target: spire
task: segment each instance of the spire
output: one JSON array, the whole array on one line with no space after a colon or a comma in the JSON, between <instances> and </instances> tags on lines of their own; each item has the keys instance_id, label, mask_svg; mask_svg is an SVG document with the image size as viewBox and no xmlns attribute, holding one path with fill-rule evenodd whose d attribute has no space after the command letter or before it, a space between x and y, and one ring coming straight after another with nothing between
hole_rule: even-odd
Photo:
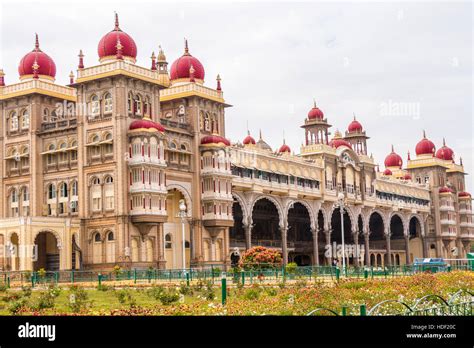
<instances>
[{"instance_id":1,"label":"spire","mask_svg":"<svg viewBox=\"0 0 474 348\"><path fill-rule=\"evenodd\" d=\"M74 75L72 70L69 75L70 80L70 84L74 84Z\"/></svg>"},{"instance_id":2,"label":"spire","mask_svg":"<svg viewBox=\"0 0 474 348\"><path fill-rule=\"evenodd\" d=\"M463 164L462 157L460 157L460 164L462 167Z\"/></svg>"},{"instance_id":3,"label":"spire","mask_svg":"<svg viewBox=\"0 0 474 348\"><path fill-rule=\"evenodd\" d=\"M38 35L39 34L35 33L35 49L33 50L38 51L39 51L39 40Z\"/></svg>"},{"instance_id":4,"label":"spire","mask_svg":"<svg viewBox=\"0 0 474 348\"><path fill-rule=\"evenodd\" d=\"M151 69L152 71L156 71L157 70L156 61L156 57L154 52L153 50L151 57L152 62Z\"/></svg>"},{"instance_id":5,"label":"spire","mask_svg":"<svg viewBox=\"0 0 474 348\"><path fill-rule=\"evenodd\" d=\"M353 114L353 120L356 121L356 116L354 111ZM392 146L393 148L393 145Z\"/></svg>"},{"instance_id":6,"label":"spire","mask_svg":"<svg viewBox=\"0 0 474 348\"><path fill-rule=\"evenodd\" d=\"M410 152L408 149L407 155L407 159L410 160L411 160L410 153Z\"/></svg>"},{"instance_id":7,"label":"spire","mask_svg":"<svg viewBox=\"0 0 474 348\"><path fill-rule=\"evenodd\" d=\"M117 42L116 46L115 46L117 50L116 53L116 58L120 60L123 60L122 49L123 49L123 45L121 43L119 38L117 38Z\"/></svg>"},{"instance_id":8,"label":"spire","mask_svg":"<svg viewBox=\"0 0 474 348\"><path fill-rule=\"evenodd\" d=\"M391 148L391 152L394 153L395 151L394 150L394 146L392 143Z\"/></svg>"},{"instance_id":9,"label":"spire","mask_svg":"<svg viewBox=\"0 0 474 348\"><path fill-rule=\"evenodd\" d=\"M84 64L83 60L84 56L82 49L81 49L78 56L79 58L78 70L79 69L84 69Z\"/></svg>"},{"instance_id":10,"label":"spire","mask_svg":"<svg viewBox=\"0 0 474 348\"><path fill-rule=\"evenodd\" d=\"M189 53L188 42L186 38L184 39L185 41L185 48L184 55L190 55Z\"/></svg>"},{"instance_id":11,"label":"spire","mask_svg":"<svg viewBox=\"0 0 474 348\"><path fill-rule=\"evenodd\" d=\"M114 30L117 31L121 30L120 29L119 24L118 14L119 13L115 12L115 26Z\"/></svg>"},{"instance_id":12,"label":"spire","mask_svg":"<svg viewBox=\"0 0 474 348\"><path fill-rule=\"evenodd\" d=\"M423 138L427 139L426 138L426 133L424 129L423 131Z\"/></svg>"},{"instance_id":13,"label":"spire","mask_svg":"<svg viewBox=\"0 0 474 348\"><path fill-rule=\"evenodd\" d=\"M5 74L3 70L4 69L0 69L0 87L4 87L5 85L4 78Z\"/></svg>"},{"instance_id":14,"label":"spire","mask_svg":"<svg viewBox=\"0 0 474 348\"><path fill-rule=\"evenodd\" d=\"M191 65L189 71L190 78L190 82L195 82L195 80L194 76L195 70L192 64Z\"/></svg>"},{"instance_id":15,"label":"spire","mask_svg":"<svg viewBox=\"0 0 474 348\"><path fill-rule=\"evenodd\" d=\"M159 51L157 59L158 59L158 62L166 62L166 57L162 48L160 44L159 47Z\"/></svg>"},{"instance_id":16,"label":"spire","mask_svg":"<svg viewBox=\"0 0 474 348\"><path fill-rule=\"evenodd\" d=\"M312 107L316 108L317 107L315 99L313 99L313 102L314 106Z\"/></svg>"},{"instance_id":17,"label":"spire","mask_svg":"<svg viewBox=\"0 0 474 348\"><path fill-rule=\"evenodd\" d=\"M221 79L219 73L216 78L217 83L217 87L216 90L220 91L222 90L221 85Z\"/></svg>"},{"instance_id":18,"label":"spire","mask_svg":"<svg viewBox=\"0 0 474 348\"><path fill-rule=\"evenodd\" d=\"M261 128L259 131L259 139L262 140L263 140Z\"/></svg>"},{"instance_id":19,"label":"spire","mask_svg":"<svg viewBox=\"0 0 474 348\"><path fill-rule=\"evenodd\" d=\"M443 136L443 147L447 146L446 145L445 139Z\"/></svg>"}]
</instances>

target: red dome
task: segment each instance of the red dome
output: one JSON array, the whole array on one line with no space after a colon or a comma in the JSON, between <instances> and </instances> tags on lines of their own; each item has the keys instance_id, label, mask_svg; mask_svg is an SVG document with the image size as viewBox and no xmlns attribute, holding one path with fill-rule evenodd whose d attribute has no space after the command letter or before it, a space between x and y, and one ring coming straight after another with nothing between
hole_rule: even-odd
<instances>
[{"instance_id":1,"label":"red dome","mask_svg":"<svg viewBox=\"0 0 474 348\"><path fill-rule=\"evenodd\" d=\"M392 152L386 157L384 163L386 168L387 167L396 167L401 168L403 164L403 160L402 160L401 156L394 152L394 149L392 145Z\"/></svg>"},{"instance_id":2,"label":"red dome","mask_svg":"<svg viewBox=\"0 0 474 348\"><path fill-rule=\"evenodd\" d=\"M349 148L352 148L350 143L343 139L333 139L329 142L329 146L336 148L338 148L340 146L345 146Z\"/></svg>"},{"instance_id":3,"label":"red dome","mask_svg":"<svg viewBox=\"0 0 474 348\"><path fill-rule=\"evenodd\" d=\"M362 132L363 128L361 124L354 118L354 120L350 123L348 127L348 131L349 133L356 132Z\"/></svg>"},{"instance_id":4,"label":"red dome","mask_svg":"<svg viewBox=\"0 0 474 348\"><path fill-rule=\"evenodd\" d=\"M442 186L439 190L439 193L449 193L453 192L452 189L448 188L450 187L445 186L443 188Z\"/></svg>"},{"instance_id":5,"label":"red dome","mask_svg":"<svg viewBox=\"0 0 474 348\"><path fill-rule=\"evenodd\" d=\"M161 132L165 132L165 128L159 123L152 121L151 119L143 118L144 119L134 120L130 125L128 130L146 129L156 130Z\"/></svg>"},{"instance_id":6,"label":"red dome","mask_svg":"<svg viewBox=\"0 0 474 348\"><path fill-rule=\"evenodd\" d=\"M403 179L406 180L411 180L412 179L411 175L407 173L407 174L404 175Z\"/></svg>"},{"instance_id":7,"label":"red dome","mask_svg":"<svg viewBox=\"0 0 474 348\"><path fill-rule=\"evenodd\" d=\"M250 135L250 132L248 132L248 135L244 138L243 143L244 145L253 144L255 145L256 143L255 139Z\"/></svg>"},{"instance_id":8,"label":"red dome","mask_svg":"<svg viewBox=\"0 0 474 348\"><path fill-rule=\"evenodd\" d=\"M218 135L212 134L214 135L209 135L205 136L201 139L201 143L202 145L211 144L223 144L227 146L230 146L230 141L225 138L219 135Z\"/></svg>"},{"instance_id":9,"label":"red dome","mask_svg":"<svg viewBox=\"0 0 474 348\"><path fill-rule=\"evenodd\" d=\"M289 146L285 144L285 141L281 147L280 146L279 152L282 153L291 153L291 150Z\"/></svg>"},{"instance_id":10,"label":"red dome","mask_svg":"<svg viewBox=\"0 0 474 348\"><path fill-rule=\"evenodd\" d=\"M309 111L308 115L308 119L318 119L322 120L324 117L324 113L316 106L316 102L314 102L314 104L313 108Z\"/></svg>"},{"instance_id":11,"label":"red dome","mask_svg":"<svg viewBox=\"0 0 474 348\"><path fill-rule=\"evenodd\" d=\"M392 171L388 169L384 169L386 170L382 173L387 176L388 176L392 175Z\"/></svg>"},{"instance_id":12,"label":"red dome","mask_svg":"<svg viewBox=\"0 0 474 348\"><path fill-rule=\"evenodd\" d=\"M34 66L36 61L38 75L48 76L54 79L56 74L56 66L54 62L51 57L50 57L39 48L39 44L38 35L36 35L35 47L33 51L26 54L21 60L19 64L18 70L20 78L26 75L34 75Z\"/></svg>"},{"instance_id":13,"label":"red dome","mask_svg":"<svg viewBox=\"0 0 474 348\"><path fill-rule=\"evenodd\" d=\"M200 80L204 80L205 74L204 68L200 61L196 58L190 55L188 47L187 40L185 42L185 52L181 57L174 61L171 67L170 72L170 79L173 80L184 78L190 78L190 70L192 65L194 71L194 78Z\"/></svg>"},{"instance_id":14,"label":"red dome","mask_svg":"<svg viewBox=\"0 0 474 348\"><path fill-rule=\"evenodd\" d=\"M436 157L443 160L452 161L454 160L454 151L445 144L445 140L443 138L443 147L440 148L436 153Z\"/></svg>"},{"instance_id":15,"label":"red dome","mask_svg":"<svg viewBox=\"0 0 474 348\"><path fill-rule=\"evenodd\" d=\"M126 33L119 28L118 16L116 13L115 22L115 29L103 36L98 45L98 54L101 59L112 56L114 58L117 54L117 45L119 41L122 48L122 56L131 58L136 59L137 55L137 47L134 40Z\"/></svg>"},{"instance_id":16,"label":"red dome","mask_svg":"<svg viewBox=\"0 0 474 348\"><path fill-rule=\"evenodd\" d=\"M459 192L458 195L460 197L471 197L471 194L465 191L461 191L463 192Z\"/></svg>"},{"instance_id":17,"label":"red dome","mask_svg":"<svg viewBox=\"0 0 474 348\"><path fill-rule=\"evenodd\" d=\"M435 145L430 140L426 138L425 132L424 131L423 138L418 144L417 144L415 149L416 155L420 155L429 154L434 155L435 153Z\"/></svg>"}]
</instances>

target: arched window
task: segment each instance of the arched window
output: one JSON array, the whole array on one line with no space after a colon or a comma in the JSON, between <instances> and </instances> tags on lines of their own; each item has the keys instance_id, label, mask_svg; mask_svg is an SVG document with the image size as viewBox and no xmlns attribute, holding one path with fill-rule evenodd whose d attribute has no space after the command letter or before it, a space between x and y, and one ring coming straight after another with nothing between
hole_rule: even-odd
<instances>
[{"instance_id":1,"label":"arched window","mask_svg":"<svg viewBox=\"0 0 474 348\"><path fill-rule=\"evenodd\" d=\"M113 232L109 232L107 235L107 239L108 241L112 241L114 240L114 236Z\"/></svg>"},{"instance_id":2,"label":"arched window","mask_svg":"<svg viewBox=\"0 0 474 348\"><path fill-rule=\"evenodd\" d=\"M28 168L29 166L29 148L26 146L22 148L21 163L22 168Z\"/></svg>"},{"instance_id":3,"label":"arched window","mask_svg":"<svg viewBox=\"0 0 474 348\"><path fill-rule=\"evenodd\" d=\"M10 130L13 131L17 131L18 129L18 116L16 111L13 111L10 115Z\"/></svg>"},{"instance_id":4,"label":"arched window","mask_svg":"<svg viewBox=\"0 0 474 348\"><path fill-rule=\"evenodd\" d=\"M77 147L77 141L73 141L71 144L71 161L77 161L78 156Z\"/></svg>"},{"instance_id":5,"label":"arched window","mask_svg":"<svg viewBox=\"0 0 474 348\"><path fill-rule=\"evenodd\" d=\"M95 185L100 185L100 179L96 177L95 176L92 180L92 184Z\"/></svg>"},{"instance_id":6,"label":"arched window","mask_svg":"<svg viewBox=\"0 0 474 348\"><path fill-rule=\"evenodd\" d=\"M63 162L63 163L68 161L68 154L66 150L67 149L67 145L66 142L64 142L60 144L59 149L59 162Z\"/></svg>"},{"instance_id":7,"label":"arched window","mask_svg":"<svg viewBox=\"0 0 474 348\"><path fill-rule=\"evenodd\" d=\"M48 199L52 199L56 198L56 189L54 184L50 184L49 186L48 184Z\"/></svg>"},{"instance_id":8,"label":"arched window","mask_svg":"<svg viewBox=\"0 0 474 348\"><path fill-rule=\"evenodd\" d=\"M93 95L91 98L91 114L92 116L96 116L100 115L100 103L99 98L97 95Z\"/></svg>"},{"instance_id":9,"label":"arched window","mask_svg":"<svg viewBox=\"0 0 474 348\"><path fill-rule=\"evenodd\" d=\"M14 189L16 188L12 189L11 194L11 203L15 203L18 202L18 193L16 189Z\"/></svg>"},{"instance_id":10,"label":"arched window","mask_svg":"<svg viewBox=\"0 0 474 348\"><path fill-rule=\"evenodd\" d=\"M43 115L42 122L46 123L50 121L50 114L48 109L46 107L43 111Z\"/></svg>"},{"instance_id":11,"label":"arched window","mask_svg":"<svg viewBox=\"0 0 474 348\"><path fill-rule=\"evenodd\" d=\"M138 95L136 95L134 101L134 113L138 115L142 115L142 100L140 96Z\"/></svg>"},{"instance_id":12,"label":"arched window","mask_svg":"<svg viewBox=\"0 0 474 348\"><path fill-rule=\"evenodd\" d=\"M67 183L62 183L60 186L60 197L64 198L67 197L68 197L68 187Z\"/></svg>"},{"instance_id":13,"label":"arched window","mask_svg":"<svg viewBox=\"0 0 474 348\"><path fill-rule=\"evenodd\" d=\"M110 93L106 93L104 97L104 113L112 113L113 107L112 95Z\"/></svg>"},{"instance_id":14,"label":"arched window","mask_svg":"<svg viewBox=\"0 0 474 348\"><path fill-rule=\"evenodd\" d=\"M113 146L112 142L113 138L111 133L107 133L105 137L105 153L108 154L112 154L113 152Z\"/></svg>"},{"instance_id":15,"label":"arched window","mask_svg":"<svg viewBox=\"0 0 474 348\"><path fill-rule=\"evenodd\" d=\"M56 148L54 144L50 144L48 147L47 151L49 152L47 156L47 165L54 164L56 160L55 156L55 152Z\"/></svg>"},{"instance_id":16,"label":"arched window","mask_svg":"<svg viewBox=\"0 0 474 348\"><path fill-rule=\"evenodd\" d=\"M98 135L96 134L92 137L91 141L92 139L91 143L95 145L90 146L91 148L91 155L92 157L96 157L100 156L101 151L100 150L100 144L99 146L100 139Z\"/></svg>"},{"instance_id":17,"label":"arched window","mask_svg":"<svg viewBox=\"0 0 474 348\"><path fill-rule=\"evenodd\" d=\"M24 187L22 191L23 200L24 202L29 201L29 192L28 187Z\"/></svg>"},{"instance_id":18,"label":"arched window","mask_svg":"<svg viewBox=\"0 0 474 348\"><path fill-rule=\"evenodd\" d=\"M132 93L129 93L128 96L127 105L128 111L129 113L133 113L133 97Z\"/></svg>"},{"instance_id":19,"label":"arched window","mask_svg":"<svg viewBox=\"0 0 474 348\"><path fill-rule=\"evenodd\" d=\"M98 233L95 233L94 238L94 242L101 242L101 240L100 233L96 232Z\"/></svg>"},{"instance_id":20,"label":"arched window","mask_svg":"<svg viewBox=\"0 0 474 348\"><path fill-rule=\"evenodd\" d=\"M169 234L166 234L165 239L165 248L167 249L171 249L172 247L172 241L171 234L167 233Z\"/></svg>"},{"instance_id":21,"label":"arched window","mask_svg":"<svg viewBox=\"0 0 474 348\"><path fill-rule=\"evenodd\" d=\"M24 109L26 110L23 110L21 118L21 128L24 129L28 129L30 124L30 119L28 109Z\"/></svg>"},{"instance_id":22,"label":"arched window","mask_svg":"<svg viewBox=\"0 0 474 348\"><path fill-rule=\"evenodd\" d=\"M105 183L108 184L114 183L113 182L113 178L111 176L107 176L105 179Z\"/></svg>"},{"instance_id":23,"label":"arched window","mask_svg":"<svg viewBox=\"0 0 474 348\"><path fill-rule=\"evenodd\" d=\"M78 196L78 183L77 181L73 181L71 185L71 195L74 196Z\"/></svg>"}]
</instances>

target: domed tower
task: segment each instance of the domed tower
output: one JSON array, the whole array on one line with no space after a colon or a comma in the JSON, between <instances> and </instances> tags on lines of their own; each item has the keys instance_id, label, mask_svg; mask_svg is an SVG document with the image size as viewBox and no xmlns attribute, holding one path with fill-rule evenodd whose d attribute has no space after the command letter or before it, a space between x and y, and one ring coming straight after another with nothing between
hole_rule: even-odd
<instances>
[{"instance_id":1,"label":"domed tower","mask_svg":"<svg viewBox=\"0 0 474 348\"><path fill-rule=\"evenodd\" d=\"M36 34L35 42L35 46L33 50L25 55L21 60L18 67L18 71L20 76L20 80L35 79L39 79L48 80L54 82L56 74L56 66L52 58L45 53L40 49L38 35Z\"/></svg>"},{"instance_id":2,"label":"domed tower","mask_svg":"<svg viewBox=\"0 0 474 348\"><path fill-rule=\"evenodd\" d=\"M305 129L305 146L308 146L316 144L321 144L328 145L329 141L329 134L328 130L331 126L324 117L322 110L317 107L316 102L314 102L313 108L309 111L304 123L301 127Z\"/></svg>"},{"instance_id":3,"label":"domed tower","mask_svg":"<svg viewBox=\"0 0 474 348\"><path fill-rule=\"evenodd\" d=\"M205 72L204 67L201 63L197 58L192 56L189 52L188 42L189 41L185 40L185 47L183 55L179 58L173 62L170 70L170 74L171 84L174 85L183 83L188 82L195 82L200 84L204 83Z\"/></svg>"},{"instance_id":4,"label":"domed tower","mask_svg":"<svg viewBox=\"0 0 474 348\"><path fill-rule=\"evenodd\" d=\"M201 164L201 169L200 184L201 202L200 206L202 219L202 223L210 239L208 243L210 251L209 260L205 261L217 261L216 249L223 253L223 242L229 239L229 227L233 226L232 205L233 204L231 162L230 153L227 149L230 144L229 140L216 134L203 136L200 142Z\"/></svg>"},{"instance_id":5,"label":"domed tower","mask_svg":"<svg viewBox=\"0 0 474 348\"><path fill-rule=\"evenodd\" d=\"M137 52L137 47L135 42L132 37L120 29L118 15L116 12L115 17L115 25L113 30L103 36L98 45L98 49L99 61L102 63L118 59L121 60L125 60L134 63L136 62Z\"/></svg>"},{"instance_id":6,"label":"domed tower","mask_svg":"<svg viewBox=\"0 0 474 348\"><path fill-rule=\"evenodd\" d=\"M363 155L367 155L367 141L368 137L360 122L356 118L354 114L354 119L349 125L345 134L345 140L349 142L356 153Z\"/></svg>"},{"instance_id":7,"label":"domed tower","mask_svg":"<svg viewBox=\"0 0 474 348\"><path fill-rule=\"evenodd\" d=\"M161 46L159 46L159 50L157 60L157 67L159 74L159 80L161 84L168 87L170 85L170 81L168 73L168 67L167 69L168 64L167 60L163 50Z\"/></svg>"},{"instance_id":8,"label":"domed tower","mask_svg":"<svg viewBox=\"0 0 474 348\"><path fill-rule=\"evenodd\" d=\"M152 228L167 221L166 199L167 195L166 182L166 164L164 152L164 145L165 131L164 127L148 118L131 121L128 131L129 145L128 159L129 181L129 199L131 220L137 227L143 239L147 236ZM165 260L159 260L160 263Z\"/></svg>"}]
</instances>

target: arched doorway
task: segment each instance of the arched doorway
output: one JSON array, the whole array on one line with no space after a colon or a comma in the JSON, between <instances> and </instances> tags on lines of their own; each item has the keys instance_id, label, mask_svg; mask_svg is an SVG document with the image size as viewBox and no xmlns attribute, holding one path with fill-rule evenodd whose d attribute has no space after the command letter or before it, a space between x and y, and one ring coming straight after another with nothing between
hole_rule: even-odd
<instances>
[{"instance_id":1,"label":"arched doorway","mask_svg":"<svg viewBox=\"0 0 474 348\"><path fill-rule=\"evenodd\" d=\"M419 219L414 215L409 221L409 252L410 262L413 263L414 259L423 257L423 244L421 230L421 224ZM435 252L433 257L436 256Z\"/></svg>"},{"instance_id":2,"label":"arched doorway","mask_svg":"<svg viewBox=\"0 0 474 348\"><path fill-rule=\"evenodd\" d=\"M394 213L390 220L390 228L391 236L390 234L391 264L394 265L400 265L400 258L395 256L405 252L406 247L404 233L404 228L402 220L400 216ZM385 261L387 262L387 258Z\"/></svg>"},{"instance_id":3,"label":"arched doorway","mask_svg":"<svg viewBox=\"0 0 474 348\"><path fill-rule=\"evenodd\" d=\"M369 252L376 255L375 259L371 258L371 266L376 266L380 267L383 266L382 262L382 258L379 254L386 254L386 240L384 232L384 224L382 216L377 212L373 212L369 218L369 229L370 233L369 238ZM375 264L372 262L375 261Z\"/></svg>"},{"instance_id":4,"label":"arched doorway","mask_svg":"<svg viewBox=\"0 0 474 348\"><path fill-rule=\"evenodd\" d=\"M273 202L265 197L257 201L254 206L252 212L253 227L251 233L251 245L254 246L259 245L281 249L282 243L281 232L279 228L279 215L278 210Z\"/></svg>"},{"instance_id":5,"label":"arched doorway","mask_svg":"<svg viewBox=\"0 0 474 348\"><path fill-rule=\"evenodd\" d=\"M34 271L38 271L40 269L44 269L47 271L58 271L60 267L60 252L58 246L58 241L55 235L51 232L47 231L42 232L38 233L35 239L36 253L36 261L33 262L33 267Z\"/></svg>"},{"instance_id":6,"label":"arched doorway","mask_svg":"<svg viewBox=\"0 0 474 348\"><path fill-rule=\"evenodd\" d=\"M313 250L311 226L311 222L309 213L307 207L297 201L288 211L288 228L287 239L289 254L289 260L298 264L298 266L307 266L311 265L311 260L313 256Z\"/></svg>"},{"instance_id":7,"label":"arched doorway","mask_svg":"<svg viewBox=\"0 0 474 348\"><path fill-rule=\"evenodd\" d=\"M331 225L332 229L331 234L331 246L334 251L334 243L338 249L342 247L342 235L341 216L341 212L339 207L334 209L331 218ZM346 247L349 245L354 243L352 232L352 223L348 213L346 209L344 209L343 217L344 237L344 243ZM354 259L352 255L349 255L346 259L346 265L354 264ZM342 255L338 258L340 266L342 263ZM332 256L335 257L335 255Z\"/></svg>"},{"instance_id":8,"label":"arched doorway","mask_svg":"<svg viewBox=\"0 0 474 348\"><path fill-rule=\"evenodd\" d=\"M178 213L180 213L179 204L180 200L186 200L187 211L191 208L185 198L182 192L175 188L171 188L168 192L166 200L166 207L168 218L167 222L164 223L165 253L166 269L189 268L190 266L191 257L190 248L186 248L186 241L190 242L190 233L189 224L186 219L184 224L185 236L184 244L185 256L185 264L183 267L183 242L182 231L183 225ZM143 254L140 250L139 254L146 255L147 246L145 242L140 240L137 247L146 249ZM141 261L147 261L146 258Z\"/></svg>"},{"instance_id":9,"label":"arched doorway","mask_svg":"<svg viewBox=\"0 0 474 348\"><path fill-rule=\"evenodd\" d=\"M13 271L16 271L20 269L19 246L19 237L17 233L12 233L10 237L10 242L9 259L8 268Z\"/></svg>"},{"instance_id":10,"label":"arched doorway","mask_svg":"<svg viewBox=\"0 0 474 348\"><path fill-rule=\"evenodd\" d=\"M245 248L245 232L243 224L243 213L242 208L239 202L234 198L232 209L234 224L229 230L229 238L230 248L234 248L236 247L241 248Z\"/></svg>"}]
</instances>

